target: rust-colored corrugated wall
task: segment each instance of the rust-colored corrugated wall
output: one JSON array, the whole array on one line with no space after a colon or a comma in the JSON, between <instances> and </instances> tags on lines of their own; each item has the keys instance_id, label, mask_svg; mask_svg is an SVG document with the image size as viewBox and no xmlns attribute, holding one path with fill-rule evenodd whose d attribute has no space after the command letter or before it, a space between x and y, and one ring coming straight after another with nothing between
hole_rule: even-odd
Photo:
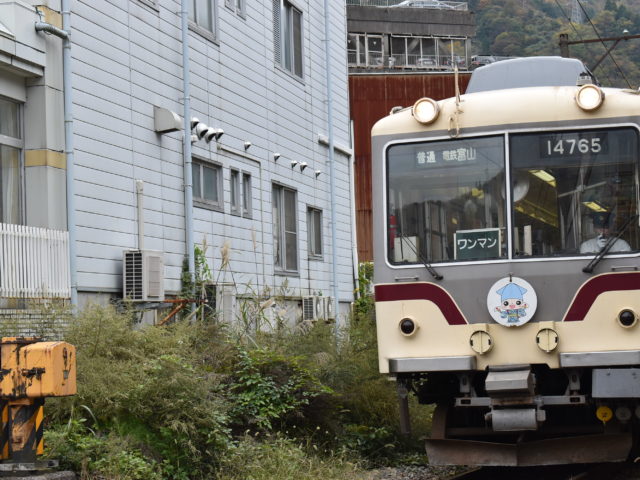
<instances>
[{"instance_id":1,"label":"rust-colored corrugated wall","mask_svg":"<svg viewBox=\"0 0 640 480\"><path fill-rule=\"evenodd\" d=\"M411 106L418 98L428 97L438 100L455 96L455 86L453 73L446 74L402 75L353 75L349 76L350 102L350 111L354 126L356 223L359 261L369 261L373 260L372 225L371 160L371 128L379 119L387 115L393 106ZM471 74L460 74L460 88L464 93Z\"/></svg>"}]
</instances>

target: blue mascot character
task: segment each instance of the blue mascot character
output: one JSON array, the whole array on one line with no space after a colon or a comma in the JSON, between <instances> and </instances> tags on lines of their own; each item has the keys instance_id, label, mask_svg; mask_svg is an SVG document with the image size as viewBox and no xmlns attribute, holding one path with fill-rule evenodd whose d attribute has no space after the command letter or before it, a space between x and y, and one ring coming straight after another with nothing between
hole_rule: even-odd
<instances>
[{"instance_id":1,"label":"blue mascot character","mask_svg":"<svg viewBox=\"0 0 640 480\"><path fill-rule=\"evenodd\" d=\"M509 283L495 292L501 296L501 305L495 308L500 314L502 318L507 318L507 324L519 324L519 318L526 316L525 310L528 306L523 299L523 295L528 290L514 283Z\"/></svg>"}]
</instances>

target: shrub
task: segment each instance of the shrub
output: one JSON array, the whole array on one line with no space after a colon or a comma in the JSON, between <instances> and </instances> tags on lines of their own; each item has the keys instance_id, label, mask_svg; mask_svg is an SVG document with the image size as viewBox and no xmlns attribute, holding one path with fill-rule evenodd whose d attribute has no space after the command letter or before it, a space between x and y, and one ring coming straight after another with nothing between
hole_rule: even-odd
<instances>
[{"instance_id":1,"label":"shrub","mask_svg":"<svg viewBox=\"0 0 640 480\"><path fill-rule=\"evenodd\" d=\"M47 448L46 454L50 457L60 458L62 467L71 469L80 473L83 480L100 479L105 478L123 480L161 480L160 470L155 461L146 457L123 437L114 434L100 435L88 428L85 423L86 419L72 417L67 425L58 425L46 430L45 437Z\"/></svg>"},{"instance_id":2,"label":"shrub","mask_svg":"<svg viewBox=\"0 0 640 480\"><path fill-rule=\"evenodd\" d=\"M225 349L212 352L202 344L201 336L212 335L211 326L179 323L166 328L149 327L140 329L132 329L132 316L118 313L112 308L93 307L83 311L67 333L66 339L77 347L78 394L74 397L47 403L47 411L53 421L65 422L72 410L79 412L78 405L86 405L95 414L95 418L86 417L86 423L95 422L92 426L101 436L118 435L150 458L165 466L164 478L197 477L206 478L230 440L226 413L228 402L219 376L211 372L217 362L226 363L226 359L216 357L226 355ZM104 472L115 471L128 462L134 468L138 453L112 457L93 466Z\"/></svg>"},{"instance_id":3,"label":"shrub","mask_svg":"<svg viewBox=\"0 0 640 480\"><path fill-rule=\"evenodd\" d=\"M314 376L310 370L302 366L300 357L282 355L265 349L246 350L238 348L238 361L231 374L230 395L233 405L230 413L239 425L254 425L261 430L271 430L276 422L283 423L291 414L303 415L304 407L308 406L311 399L323 394L330 394L331 390L320 383Z\"/></svg>"},{"instance_id":4,"label":"shrub","mask_svg":"<svg viewBox=\"0 0 640 480\"><path fill-rule=\"evenodd\" d=\"M49 455L83 475L83 479L136 480L140 478L186 480L217 478L221 480L299 478L354 478L357 466L344 460L345 456L384 463L405 448L398 432L398 412L395 385L378 373L375 324L370 298L361 302L359 313L336 338L335 326L322 323L292 332L277 328L269 332L245 332L235 339L215 322L178 322L166 327L135 328L131 312L117 313L113 308L91 307L84 310L68 330L65 339L77 347L78 396L47 401ZM267 433L271 435L265 442L260 441ZM428 412L416 417L428 419Z\"/></svg>"}]
</instances>

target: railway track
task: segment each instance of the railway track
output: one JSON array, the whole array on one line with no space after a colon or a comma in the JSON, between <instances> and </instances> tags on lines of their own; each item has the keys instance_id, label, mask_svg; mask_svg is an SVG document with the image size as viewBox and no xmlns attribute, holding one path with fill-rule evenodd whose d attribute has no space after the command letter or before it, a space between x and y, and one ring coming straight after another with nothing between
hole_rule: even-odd
<instances>
[{"instance_id":1,"label":"railway track","mask_svg":"<svg viewBox=\"0 0 640 480\"><path fill-rule=\"evenodd\" d=\"M520 468L516 467L485 467L472 469L447 477L446 480L565 480L623 480L640 479L640 466L623 463L601 463L595 464L568 465ZM628 477L624 472L630 472Z\"/></svg>"}]
</instances>

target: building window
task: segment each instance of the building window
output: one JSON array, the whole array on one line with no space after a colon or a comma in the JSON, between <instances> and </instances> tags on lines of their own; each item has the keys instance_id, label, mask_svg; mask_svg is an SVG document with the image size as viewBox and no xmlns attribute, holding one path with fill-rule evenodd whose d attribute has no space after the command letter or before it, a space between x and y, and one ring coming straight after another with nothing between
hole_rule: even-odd
<instances>
[{"instance_id":1,"label":"building window","mask_svg":"<svg viewBox=\"0 0 640 480\"><path fill-rule=\"evenodd\" d=\"M230 209L232 214L240 215L240 187L239 178L240 176L239 171L232 169L230 173Z\"/></svg>"},{"instance_id":2,"label":"building window","mask_svg":"<svg viewBox=\"0 0 640 480\"><path fill-rule=\"evenodd\" d=\"M0 220L3 223L17 224L21 223L21 160L24 143L21 135L20 120L20 108L19 104L0 98Z\"/></svg>"},{"instance_id":3,"label":"building window","mask_svg":"<svg viewBox=\"0 0 640 480\"><path fill-rule=\"evenodd\" d=\"M312 207L308 207L307 212L308 245L309 256L317 258L322 256L322 211Z\"/></svg>"},{"instance_id":4,"label":"building window","mask_svg":"<svg viewBox=\"0 0 640 480\"><path fill-rule=\"evenodd\" d=\"M348 62L350 66L370 66L379 67L384 66L385 62L383 51L383 43L381 35L362 34L348 34L347 43Z\"/></svg>"},{"instance_id":5,"label":"building window","mask_svg":"<svg viewBox=\"0 0 640 480\"><path fill-rule=\"evenodd\" d=\"M252 196L251 179L251 175L247 173L243 173L242 178L242 212L244 217L250 218L252 215Z\"/></svg>"},{"instance_id":6,"label":"building window","mask_svg":"<svg viewBox=\"0 0 640 480\"><path fill-rule=\"evenodd\" d=\"M302 78L303 74L302 33L302 12L286 0L273 0L274 12L274 47L276 62L282 67L293 74Z\"/></svg>"},{"instance_id":7,"label":"building window","mask_svg":"<svg viewBox=\"0 0 640 480\"><path fill-rule=\"evenodd\" d=\"M235 11L239 16L244 17L246 16L246 0L225 0L225 5L230 9Z\"/></svg>"},{"instance_id":8,"label":"building window","mask_svg":"<svg viewBox=\"0 0 640 480\"><path fill-rule=\"evenodd\" d=\"M157 10L158 9L157 0L139 0L141 3L153 8L153 9Z\"/></svg>"},{"instance_id":9,"label":"building window","mask_svg":"<svg viewBox=\"0 0 640 480\"><path fill-rule=\"evenodd\" d=\"M221 203L220 194L222 190L222 169L220 165L193 159L192 164L192 172L193 194L194 204L201 207L210 208L215 208L220 209L222 205Z\"/></svg>"},{"instance_id":10,"label":"building window","mask_svg":"<svg viewBox=\"0 0 640 480\"><path fill-rule=\"evenodd\" d=\"M436 51L436 47L437 43L435 39L430 37L415 37L391 36L391 54L390 63L397 67L411 67L426 68L439 66L439 58Z\"/></svg>"},{"instance_id":11,"label":"building window","mask_svg":"<svg viewBox=\"0 0 640 480\"><path fill-rule=\"evenodd\" d=\"M280 185L273 185L273 233L274 265L278 271L292 273L298 273L297 227L297 193L296 191Z\"/></svg>"},{"instance_id":12,"label":"building window","mask_svg":"<svg viewBox=\"0 0 640 480\"><path fill-rule=\"evenodd\" d=\"M195 30L207 36L212 36L215 40L217 20L217 2L214 0L191 0L189 14L189 18L191 22L191 27Z\"/></svg>"}]
</instances>

